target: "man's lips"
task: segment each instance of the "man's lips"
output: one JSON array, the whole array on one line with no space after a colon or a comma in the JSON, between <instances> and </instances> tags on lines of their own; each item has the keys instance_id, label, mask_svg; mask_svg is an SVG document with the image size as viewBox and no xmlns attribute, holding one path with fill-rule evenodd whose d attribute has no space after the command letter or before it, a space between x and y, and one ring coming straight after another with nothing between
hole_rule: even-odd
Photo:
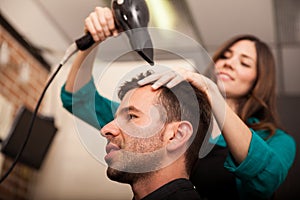
<instances>
[{"instance_id":1,"label":"man's lips","mask_svg":"<svg viewBox=\"0 0 300 200\"><path fill-rule=\"evenodd\" d=\"M111 143L108 143L106 147L106 151L107 155L104 158L107 163L110 163L113 159L114 156L115 158L114 154L118 151L121 150L119 146L115 144Z\"/></svg>"},{"instance_id":2,"label":"man's lips","mask_svg":"<svg viewBox=\"0 0 300 200\"><path fill-rule=\"evenodd\" d=\"M116 151L120 150L120 147L117 145L112 143L108 143L110 144L107 144L106 149L106 153L108 154L114 151Z\"/></svg>"}]
</instances>

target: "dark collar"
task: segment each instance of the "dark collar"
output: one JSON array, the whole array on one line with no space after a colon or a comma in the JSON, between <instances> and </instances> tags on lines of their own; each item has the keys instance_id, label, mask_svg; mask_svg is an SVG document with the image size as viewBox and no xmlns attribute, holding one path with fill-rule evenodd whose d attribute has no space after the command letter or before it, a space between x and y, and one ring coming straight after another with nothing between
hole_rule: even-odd
<instances>
[{"instance_id":1,"label":"dark collar","mask_svg":"<svg viewBox=\"0 0 300 200\"><path fill-rule=\"evenodd\" d=\"M196 193L195 196L199 195L198 194L196 191L194 186L188 179L180 178L181 179L176 179L162 186L145 197L141 200L162 200L173 199L175 196L178 197L182 195L186 192L192 192L193 194ZM134 197L133 200L135 200Z\"/></svg>"}]
</instances>

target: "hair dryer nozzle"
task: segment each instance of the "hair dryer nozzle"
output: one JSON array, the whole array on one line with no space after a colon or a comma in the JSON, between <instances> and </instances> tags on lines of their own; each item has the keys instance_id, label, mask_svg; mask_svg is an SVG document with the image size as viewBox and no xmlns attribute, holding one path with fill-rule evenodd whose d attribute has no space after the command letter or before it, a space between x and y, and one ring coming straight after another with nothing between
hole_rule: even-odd
<instances>
[{"instance_id":1,"label":"hair dryer nozzle","mask_svg":"<svg viewBox=\"0 0 300 200\"><path fill-rule=\"evenodd\" d=\"M140 56L152 66L154 65L153 56L153 49L146 48L148 49L139 50L137 51ZM152 57L148 57L149 54L152 54Z\"/></svg>"},{"instance_id":2,"label":"hair dryer nozzle","mask_svg":"<svg viewBox=\"0 0 300 200\"><path fill-rule=\"evenodd\" d=\"M151 38L148 31L146 27L142 28L134 29L126 31L126 33L129 39L132 49L136 51L141 57L151 65L154 65L153 58L153 47L152 43Z\"/></svg>"},{"instance_id":3,"label":"hair dryer nozzle","mask_svg":"<svg viewBox=\"0 0 300 200\"><path fill-rule=\"evenodd\" d=\"M149 20L149 12L148 7L145 0L112 0L112 10L114 15L115 21L117 28L126 33L129 39L132 49L136 51L139 55L151 65L154 65L153 58L153 48L151 38L147 28Z\"/></svg>"}]
</instances>

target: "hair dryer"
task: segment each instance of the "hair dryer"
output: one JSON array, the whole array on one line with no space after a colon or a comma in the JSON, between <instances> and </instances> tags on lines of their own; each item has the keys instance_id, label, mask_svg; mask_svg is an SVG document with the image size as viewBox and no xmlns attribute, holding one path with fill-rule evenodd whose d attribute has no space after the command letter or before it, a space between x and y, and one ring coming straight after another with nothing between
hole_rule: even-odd
<instances>
[{"instance_id":1,"label":"hair dryer","mask_svg":"<svg viewBox=\"0 0 300 200\"><path fill-rule=\"evenodd\" d=\"M147 28L149 20L149 12L148 7L145 0L112 0L111 4L112 10L114 16L116 28L120 31L125 31L129 39L132 49L136 51L141 57L151 65L154 65L153 58L153 48L151 38ZM94 41L91 35L89 33L75 41L77 48L81 50L85 50L94 44Z\"/></svg>"}]
</instances>

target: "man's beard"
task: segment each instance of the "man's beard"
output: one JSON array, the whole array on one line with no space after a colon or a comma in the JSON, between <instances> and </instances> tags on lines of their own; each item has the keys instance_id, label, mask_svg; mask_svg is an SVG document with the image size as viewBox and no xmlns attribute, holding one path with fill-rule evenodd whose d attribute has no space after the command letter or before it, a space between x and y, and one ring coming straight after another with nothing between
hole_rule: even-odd
<instances>
[{"instance_id":1,"label":"man's beard","mask_svg":"<svg viewBox=\"0 0 300 200\"><path fill-rule=\"evenodd\" d=\"M138 180L145 179L156 171L164 167L169 163L164 163L165 152L165 148L161 148L155 151L147 153L137 153L129 152L122 150L119 157L118 156L118 161L112 163L108 163L109 166L107 170L107 175L109 179L122 183L133 184Z\"/></svg>"},{"instance_id":2,"label":"man's beard","mask_svg":"<svg viewBox=\"0 0 300 200\"><path fill-rule=\"evenodd\" d=\"M122 149L115 152L115 154L111 160L106 160L107 164L108 164L107 175L111 180L116 181L122 183L132 184L138 180L146 178L162 168L163 168L175 161L178 157L174 159L174 158L167 156L167 152L166 147L162 142L163 134L156 134L149 138L141 138L135 139L129 142L126 146L127 148ZM122 146L119 141L115 140L111 140L112 143Z\"/></svg>"},{"instance_id":3,"label":"man's beard","mask_svg":"<svg viewBox=\"0 0 300 200\"><path fill-rule=\"evenodd\" d=\"M122 171L117 170L110 167L108 167L107 171L107 175L110 180L115 181L121 183L129 184L132 185L138 181L139 180L145 179L153 173L155 172L137 173L133 173Z\"/></svg>"}]
</instances>

